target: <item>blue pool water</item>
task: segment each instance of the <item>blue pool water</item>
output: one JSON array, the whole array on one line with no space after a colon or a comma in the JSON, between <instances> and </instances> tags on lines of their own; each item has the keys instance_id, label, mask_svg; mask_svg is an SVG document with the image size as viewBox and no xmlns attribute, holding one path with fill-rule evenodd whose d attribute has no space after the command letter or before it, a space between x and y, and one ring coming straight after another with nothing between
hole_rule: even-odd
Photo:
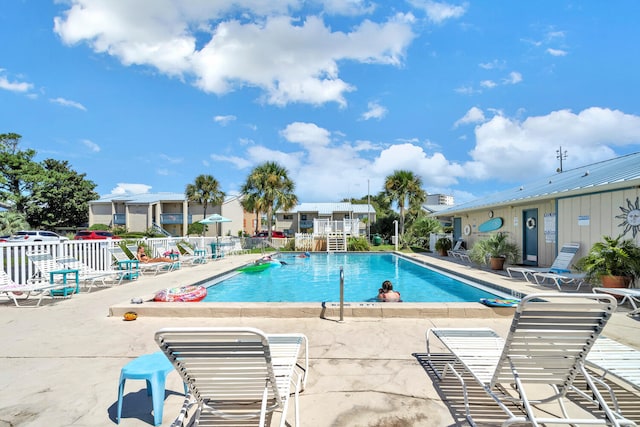
<instances>
[{"instance_id":1,"label":"blue pool water","mask_svg":"<svg viewBox=\"0 0 640 427\"><path fill-rule=\"evenodd\" d=\"M344 302L367 302L376 301L378 290L384 280L391 280L395 290L400 291L403 302L477 302L481 298L496 298L500 292L491 293L452 276L435 271L393 254L313 254L309 258L299 258L292 254L282 254L280 258L287 265L273 266L261 272L251 273L235 273L221 281L213 281L205 284L208 288L208 294L204 302L332 302L339 301L340 289L340 266L344 268Z\"/></svg>"}]
</instances>

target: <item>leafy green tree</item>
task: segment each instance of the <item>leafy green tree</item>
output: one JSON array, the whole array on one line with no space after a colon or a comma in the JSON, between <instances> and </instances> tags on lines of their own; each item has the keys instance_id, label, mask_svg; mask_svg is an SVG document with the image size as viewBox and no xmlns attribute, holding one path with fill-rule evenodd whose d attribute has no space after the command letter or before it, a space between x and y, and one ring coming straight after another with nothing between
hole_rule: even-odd
<instances>
[{"instance_id":1,"label":"leafy green tree","mask_svg":"<svg viewBox=\"0 0 640 427\"><path fill-rule=\"evenodd\" d=\"M96 184L86 178L86 174L80 174L72 170L68 162L51 159L45 159L42 164L42 172L36 176L31 189L31 195L25 203L25 209L26 219L32 227L39 228L74 227L84 224L88 221L88 201L99 199L99 195L95 192Z\"/></svg>"},{"instance_id":2,"label":"leafy green tree","mask_svg":"<svg viewBox=\"0 0 640 427\"><path fill-rule=\"evenodd\" d=\"M415 175L411 171L397 170L391 175L386 177L384 185L384 189L387 199L397 204L400 216L399 229L400 235L404 234L405 210L408 208L415 208L421 206L426 199L427 194L422 188L422 181L420 177Z\"/></svg>"},{"instance_id":3,"label":"leafy green tree","mask_svg":"<svg viewBox=\"0 0 640 427\"><path fill-rule=\"evenodd\" d=\"M226 195L223 191L221 191L219 182L211 175L202 174L196 177L195 182L186 186L185 193L186 198L190 202L198 203L203 205L204 218L207 218L207 209L209 205L217 206L222 204Z\"/></svg>"},{"instance_id":4,"label":"leafy green tree","mask_svg":"<svg viewBox=\"0 0 640 427\"><path fill-rule=\"evenodd\" d=\"M10 206L16 211L20 213L26 213L25 206L30 197L33 185L39 178L42 172L42 167L32 159L36 154L35 150L30 149L22 151L18 147L22 135L14 133L7 133L5 134L0 134L0 201L5 203Z\"/></svg>"},{"instance_id":5,"label":"leafy green tree","mask_svg":"<svg viewBox=\"0 0 640 427\"><path fill-rule=\"evenodd\" d=\"M294 194L295 184L289 177L287 169L274 162L266 162L253 169L242 188L241 191L247 198L251 199L256 212L262 212L267 214L268 230L272 231L273 216L274 212L280 209L288 210L294 207L298 202L297 196Z\"/></svg>"},{"instance_id":6,"label":"leafy green tree","mask_svg":"<svg viewBox=\"0 0 640 427\"><path fill-rule=\"evenodd\" d=\"M14 211L5 211L0 213L0 235L9 235L13 234L17 231L25 229L29 227L24 215Z\"/></svg>"}]
</instances>

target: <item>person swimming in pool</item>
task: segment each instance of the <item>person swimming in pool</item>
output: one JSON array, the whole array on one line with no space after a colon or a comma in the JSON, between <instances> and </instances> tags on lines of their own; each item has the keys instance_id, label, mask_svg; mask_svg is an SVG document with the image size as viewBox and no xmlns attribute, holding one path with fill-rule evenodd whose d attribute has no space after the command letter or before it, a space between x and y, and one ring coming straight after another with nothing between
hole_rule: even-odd
<instances>
[{"instance_id":1,"label":"person swimming in pool","mask_svg":"<svg viewBox=\"0 0 640 427\"><path fill-rule=\"evenodd\" d=\"M378 300L388 302L399 302L401 297L399 292L393 290L393 286L391 281L386 280L382 283L382 287L379 290L378 296Z\"/></svg>"}]
</instances>

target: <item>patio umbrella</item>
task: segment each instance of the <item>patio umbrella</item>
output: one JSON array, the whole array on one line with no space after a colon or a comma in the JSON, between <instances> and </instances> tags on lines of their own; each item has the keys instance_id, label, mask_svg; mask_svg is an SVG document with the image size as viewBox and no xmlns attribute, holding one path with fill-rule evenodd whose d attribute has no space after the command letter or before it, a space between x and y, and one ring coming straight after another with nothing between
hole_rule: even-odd
<instances>
[{"instance_id":1,"label":"patio umbrella","mask_svg":"<svg viewBox=\"0 0 640 427\"><path fill-rule=\"evenodd\" d=\"M222 216L218 214L213 214L197 222L207 225L205 224L210 224L226 222L232 222L232 220L228 218Z\"/></svg>"}]
</instances>

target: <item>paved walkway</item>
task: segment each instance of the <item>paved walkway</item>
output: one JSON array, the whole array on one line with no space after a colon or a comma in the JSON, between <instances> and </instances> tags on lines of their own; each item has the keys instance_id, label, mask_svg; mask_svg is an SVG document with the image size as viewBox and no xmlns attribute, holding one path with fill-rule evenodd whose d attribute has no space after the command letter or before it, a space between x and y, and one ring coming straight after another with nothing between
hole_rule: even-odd
<instances>
[{"instance_id":1,"label":"paved walkway","mask_svg":"<svg viewBox=\"0 0 640 427\"><path fill-rule=\"evenodd\" d=\"M0 301L0 365L0 426L107 426L115 423L118 376L122 366L139 355L156 351L153 335L156 330L169 326L215 326L236 325L257 327L268 333L301 332L309 337L311 362L308 385L300 400L302 425L318 427L351 426L442 426L465 425L451 398L458 398L443 392L419 363L419 354L425 351L424 333L429 326L489 326L505 336L511 319L511 314L487 316L487 311L471 311L463 317L347 317L344 322L316 317L292 318L262 317L165 317L140 316L135 322L124 322L120 316L109 317L110 308L125 305L131 298L149 295L159 289L191 283L236 267L254 259L256 255L239 255L202 265L139 280L116 287L79 294L69 300L50 302L39 308L18 308ZM121 426L152 426L151 403L141 381L127 381ZM488 281L511 287L525 293L541 292L541 288L481 270L459 265L432 255L412 255L417 258ZM607 335L640 349L639 322L619 312L605 329ZM177 375L172 373L168 378L163 427L170 425L182 402L181 385Z\"/></svg>"}]
</instances>

